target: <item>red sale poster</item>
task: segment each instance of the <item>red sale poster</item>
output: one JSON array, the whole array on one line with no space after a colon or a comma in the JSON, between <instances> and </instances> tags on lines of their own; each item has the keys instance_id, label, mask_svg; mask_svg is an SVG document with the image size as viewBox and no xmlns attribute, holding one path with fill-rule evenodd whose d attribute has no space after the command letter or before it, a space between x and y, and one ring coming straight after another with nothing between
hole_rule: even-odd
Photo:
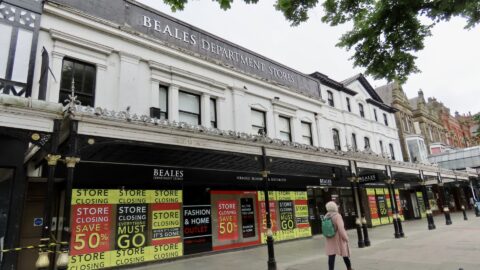
<instances>
[{"instance_id":1,"label":"red sale poster","mask_svg":"<svg viewBox=\"0 0 480 270\"><path fill-rule=\"evenodd\" d=\"M107 251L110 250L110 232L112 205L110 204L81 204L72 206L72 226L71 245L70 256L84 254Z\"/></svg>"},{"instance_id":2,"label":"red sale poster","mask_svg":"<svg viewBox=\"0 0 480 270\"><path fill-rule=\"evenodd\" d=\"M235 200L218 200L217 203L217 214L218 220L217 225L218 239L219 241L236 240L238 239L237 212L238 214L238 202Z\"/></svg>"},{"instance_id":3,"label":"red sale poster","mask_svg":"<svg viewBox=\"0 0 480 270\"><path fill-rule=\"evenodd\" d=\"M269 204L270 212L270 216L272 228L272 232L274 232L278 230L277 226L276 210L275 201L270 201ZM260 202L260 208L262 220L261 229L262 227L262 232L266 232L267 231L266 220L266 215L265 202Z\"/></svg>"}]
</instances>

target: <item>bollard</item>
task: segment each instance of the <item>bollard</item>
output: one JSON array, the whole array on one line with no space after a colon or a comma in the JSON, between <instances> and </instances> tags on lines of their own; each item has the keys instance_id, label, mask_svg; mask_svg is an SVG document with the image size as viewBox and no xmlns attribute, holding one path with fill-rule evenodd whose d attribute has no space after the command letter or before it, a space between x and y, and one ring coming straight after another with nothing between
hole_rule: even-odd
<instances>
[{"instance_id":1,"label":"bollard","mask_svg":"<svg viewBox=\"0 0 480 270\"><path fill-rule=\"evenodd\" d=\"M461 208L463 213L464 220L468 220L466 213L465 205L464 207L462 204Z\"/></svg>"}]
</instances>

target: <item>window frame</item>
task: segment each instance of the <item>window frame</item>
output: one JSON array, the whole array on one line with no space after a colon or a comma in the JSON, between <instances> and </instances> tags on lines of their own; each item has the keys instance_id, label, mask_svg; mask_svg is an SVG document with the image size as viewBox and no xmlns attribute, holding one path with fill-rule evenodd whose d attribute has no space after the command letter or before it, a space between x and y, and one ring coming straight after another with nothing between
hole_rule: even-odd
<instances>
[{"instance_id":1,"label":"window frame","mask_svg":"<svg viewBox=\"0 0 480 270\"><path fill-rule=\"evenodd\" d=\"M374 117L376 122L378 122L377 110L375 108L373 109L374 113Z\"/></svg>"},{"instance_id":2,"label":"window frame","mask_svg":"<svg viewBox=\"0 0 480 270\"><path fill-rule=\"evenodd\" d=\"M390 126L388 125L388 121L387 114L385 113L383 113L384 121L385 126Z\"/></svg>"},{"instance_id":3,"label":"window frame","mask_svg":"<svg viewBox=\"0 0 480 270\"><path fill-rule=\"evenodd\" d=\"M303 121L301 121L302 133L302 137L303 139L308 138L309 142L309 145L313 145L313 138L312 127L312 123ZM309 136L305 136L305 134L303 132L303 126L304 124L308 126L309 132Z\"/></svg>"},{"instance_id":4,"label":"window frame","mask_svg":"<svg viewBox=\"0 0 480 270\"><path fill-rule=\"evenodd\" d=\"M384 148L383 141L381 140L379 140L380 149L380 153L383 154L384 152Z\"/></svg>"},{"instance_id":5,"label":"window frame","mask_svg":"<svg viewBox=\"0 0 480 270\"><path fill-rule=\"evenodd\" d=\"M282 134L288 134L288 141L292 142L292 135L291 122L291 118L283 115L279 115L279 120L281 121L282 119L287 121L288 125L288 132L284 131L282 131L279 127L279 133Z\"/></svg>"},{"instance_id":6,"label":"window frame","mask_svg":"<svg viewBox=\"0 0 480 270\"><path fill-rule=\"evenodd\" d=\"M395 160L395 155L393 145L392 143L389 143L389 146L391 158L393 160Z\"/></svg>"},{"instance_id":7,"label":"window frame","mask_svg":"<svg viewBox=\"0 0 480 270\"><path fill-rule=\"evenodd\" d=\"M178 103L179 109L178 107L179 115L179 122L180 120L180 115L181 113L185 113L191 115L198 115L198 124L196 125L201 125L202 114L201 113L201 97L200 95L185 91L179 90L179 96ZM196 96L198 99L198 106L199 110L198 114L192 112L180 110L180 95L184 94L188 94L186 95Z\"/></svg>"},{"instance_id":8,"label":"window frame","mask_svg":"<svg viewBox=\"0 0 480 270\"><path fill-rule=\"evenodd\" d=\"M263 118L263 120L264 126L258 126L251 124L252 129L255 128L259 129L258 130L263 129L264 131L265 137L267 134L267 127L266 116L266 112L258 109L252 108L251 109L251 114L254 111L262 114ZM260 135L257 130L257 132L255 135Z\"/></svg>"},{"instance_id":9,"label":"window frame","mask_svg":"<svg viewBox=\"0 0 480 270\"><path fill-rule=\"evenodd\" d=\"M365 118L365 113L363 104L360 103L358 104L359 108L359 113L362 118Z\"/></svg>"},{"instance_id":10,"label":"window frame","mask_svg":"<svg viewBox=\"0 0 480 270\"><path fill-rule=\"evenodd\" d=\"M217 100L214 98L210 98L210 125L212 126L210 127L217 128L218 123L217 114ZM212 109L213 111L214 120L213 121L211 117L212 115ZM212 104L214 105L212 106L211 106ZM213 100L213 103L212 102Z\"/></svg>"},{"instance_id":11,"label":"window frame","mask_svg":"<svg viewBox=\"0 0 480 270\"><path fill-rule=\"evenodd\" d=\"M86 106L95 107L96 86L97 70L97 65L84 61L78 59L72 58L65 56L62 60L61 76L60 80L59 99L59 103L64 104L64 100L60 100L62 96L62 93L67 95L66 96L70 95L72 91L71 86L71 82L69 82L69 89L62 88L64 77L63 73L64 71L64 66L66 61L70 61L72 64L72 80L74 80L75 74L75 65L78 64L83 65L82 87L81 92L79 89L75 89L75 95L83 97L91 98L92 104L90 105L81 104L82 106ZM84 92L85 84L85 67L88 66L93 67L92 89L91 94Z\"/></svg>"},{"instance_id":12,"label":"window frame","mask_svg":"<svg viewBox=\"0 0 480 270\"><path fill-rule=\"evenodd\" d=\"M346 97L346 100L348 112L351 112L351 108L350 99L349 97Z\"/></svg>"},{"instance_id":13,"label":"window frame","mask_svg":"<svg viewBox=\"0 0 480 270\"><path fill-rule=\"evenodd\" d=\"M354 151L358 151L358 147L356 135L355 133L352 133L352 147Z\"/></svg>"},{"instance_id":14,"label":"window frame","mask_svg":"<svg viewBox=\"0 0 480 270\"><path fill-rule=\"evenodd\" d=\"M160 95L160 92L162 89L165 90L166 96L165 94L166 100L165 102L166 106L166 111L162 111L161 107L160 106L160 97L159 98L159 108L158 106L160 113L160 120L162 115L162 113L165 117L164 119L168 119L168 115L169 103L168 101L169 97L169 91L168 86L167 86L160 84L159 87L159 97Z\"/></svg>"},{"instance_id":15,"label":"window frame","mask_svg":"<svg viewBox=\"0 0 480 270\"><path fill-rule=\"evenodd\" d=\"M338 129L334 128L332 130L333 145L335 150L340 151L341 151L341 147L340 134Z\"/></svg>"},{"instance_id":16,"label":"window frame","mask_svg":"<svg viewBox=\"0 0 480 270\"><path fill-rule=\"evenodd\" d=\"M364 149L371 149L370 139L369 138L365 136L364 139Z\"/></svg>"},{"instance_id":17,"label":"window frame","mask_svg":"<svg viewBox=\"0 0 480 270\"><path fill-rule=\"evenodd\" d=\"M335 107L334 97L333 96L333 92L329 90L327 90L327 98L329 106L334 107Z\"/></svg>"}]
</instances>

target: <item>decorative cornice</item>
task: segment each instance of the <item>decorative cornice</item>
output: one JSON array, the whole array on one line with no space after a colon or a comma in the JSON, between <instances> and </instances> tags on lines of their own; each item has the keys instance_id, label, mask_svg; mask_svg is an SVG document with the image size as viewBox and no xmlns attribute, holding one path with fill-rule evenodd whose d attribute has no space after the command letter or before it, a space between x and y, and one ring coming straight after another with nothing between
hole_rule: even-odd
<instances>
[{"instance_id":1,"label":"decorative cornice","mask_svg":"<svg viewBox=\"0 0 480 270\"><path fill-rule=\"evenodd\" d=\"M395 167L412 169L417 170L438 171L437 167L424 164L418 164L410 163L388 159L374 153L370 150L360 151L341 151L294 142L280 140L262 136L229 130L227 131L214 128L180 122L156 119L145 115L130 114L129 112L123 111L119 112L101 108L94 108L77 105L74 108L74 118L84 121L89 117L107 120L160 128L170 130L174 130L211 137L211 139L219 138L247 143L272 146L276 148L293 151L301 153L310 154L344 160L355 160L361 162L368 162L380 165L391 165ZM454 174L451 170L448 174Z\"/></svg>"},{"instance_id":2,"label":"decorative cornice","mask_svg":"<svg viewBox=\"0 0 480 270\"><path fill-rule=\"evenodd\" d=\"M100 53L107 55L109 55L113 52L113 48L104 45L88 40L81 38L77 36L68 34L57 30L51 29L49 31L52 39L75 45L76 46L80 46L90 50L93 50Z\"/></svg>"}]
</instances>

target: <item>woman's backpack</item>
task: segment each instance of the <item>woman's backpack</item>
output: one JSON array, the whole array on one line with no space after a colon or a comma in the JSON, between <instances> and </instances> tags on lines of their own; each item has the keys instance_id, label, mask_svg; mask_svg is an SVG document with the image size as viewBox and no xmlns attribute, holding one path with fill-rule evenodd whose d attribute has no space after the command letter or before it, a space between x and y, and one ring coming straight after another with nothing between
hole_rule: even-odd
<instances>
[{"instance_id":1,"label":"woman's backpack","mask_svg":"<svg viewBox=\"0 0 480 270\"><path fill-rule=\"evenodd\" d=\"M329 216L322 218L322 233L326 238L330 238L334 237L336 233L335 226L334 226L332 218Z\"/></svg>"}]
</instances>

